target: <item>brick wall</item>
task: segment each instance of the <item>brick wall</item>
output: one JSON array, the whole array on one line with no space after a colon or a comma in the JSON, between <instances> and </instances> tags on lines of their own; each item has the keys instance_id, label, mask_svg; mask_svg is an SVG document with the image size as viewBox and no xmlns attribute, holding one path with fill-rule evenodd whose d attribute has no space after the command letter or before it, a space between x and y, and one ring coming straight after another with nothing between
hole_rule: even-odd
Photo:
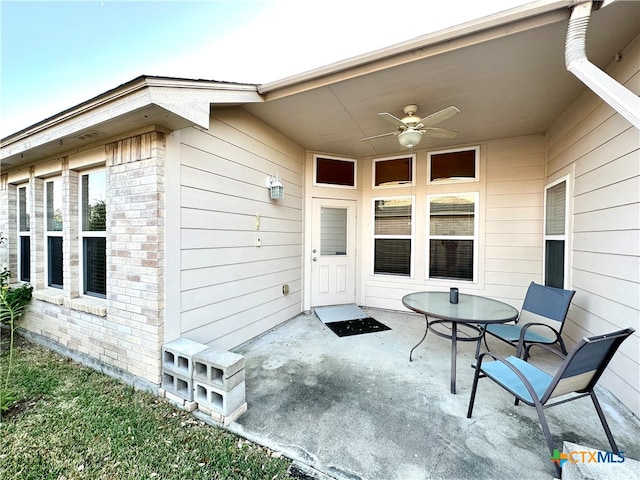
<instances>
[{"instance_id":1,"label":"brick wall","mask_svg":"<svg viewBox=\"0 0 640 480\"><path fill-rule=\"evenodd\" d=\"M105 145L98 153L101 165L97 164L95 150L84 160L82 154L75 155L72 162L67 158L59 158L59 174L63 177L64 204L63 243L64 285L62 289L47 288L44 276L44 211L43 202L44 180L37 175L37 169L32 169L30 177L31 251L31 269L34 297L22 323L27 335L84 362L135 383L159 385L161 381L161 351L164 340L164 184L165 138L163 133L153 131ZM107 208L106 253L107 277L106 299L81 295L83 269L80 256L79 227L79 178L87 164L86 168L105 167L107 182L106 200ZM3 207L16 204L15 186L6 185L0 192ZM14 226L9 230L14 230L17 223L16 208L3 210L0 220Z\"/></svg>"},{"instance_id":2,"label":"brick wall","mask_svg":"<svg viewBox=\"0 0 640 480\"><path fill-rule=\"evenodd\" d=\"M156 383L160 382L160 354L163 342L164 318L164 175L165 150L164 135L159 132L151 132L139 136L122 140L106 146L107 184L108 207L107 212L108 319L115 327L114 335L118 341L107 345L115 360L125 359L127 372Z\"/></svg>"}]
</instances>

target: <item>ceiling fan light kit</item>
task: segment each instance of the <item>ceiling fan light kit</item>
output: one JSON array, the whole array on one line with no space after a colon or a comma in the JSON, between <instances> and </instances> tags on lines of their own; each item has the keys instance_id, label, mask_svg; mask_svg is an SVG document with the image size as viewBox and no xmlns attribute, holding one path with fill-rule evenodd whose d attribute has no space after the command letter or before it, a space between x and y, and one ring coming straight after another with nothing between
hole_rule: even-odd
<instances>
[{"instance_id":1,"label":"ceiling fan light kit","mask_svg":"<svg viewBox=\"0 0 640 480\"><path fill-rule=\"evenodd\" d=\"M419 131L411 129L407 129L398 135L398 140L401 145L406 148L411 149L417 145L421 142L422 135Z\"/></svg>"},{"instance_id":2,"label":"ceiling fan light kit","mask_svg":"<svg viewBox=\"0 0 640 480\"><path fill-rule=\"evenodd\" d=\"M418 109L418 105L412 104L404 107L405 118L400 119L391 114L386 112L377 114L392 123L397 127L397 131L387 133L365 138L362 141L375 139L391 135L396 135L401 146L410 149L412 149L420 143L423 135L445 138L452 138L456 136L458 132L437 128L431 128L432 126L449 118L460 112L457 107L451 106L423 118L421 118L415 115Z\"/></svg>"}]
</instances>

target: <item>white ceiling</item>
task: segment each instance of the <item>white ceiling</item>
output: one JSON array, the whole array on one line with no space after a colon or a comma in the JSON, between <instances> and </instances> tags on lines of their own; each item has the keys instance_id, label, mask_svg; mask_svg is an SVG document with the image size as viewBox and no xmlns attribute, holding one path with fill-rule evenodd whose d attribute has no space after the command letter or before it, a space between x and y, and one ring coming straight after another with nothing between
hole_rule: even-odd
<instances>
[{"instance_id":1,"label":"white ceiling","mask_svg":"<svg viewBox=\"0 0 640 480\"><path fill-rule=\"evenodd\" d=\"M418 116L424 116L451 105L457 106L462 112L436 126L458 131L458 137L451 139L424 137L416 149L434 148L475 143L492 139L545 132L559 116L586 88L566 68L564 62L564 43L570 12L564 9L546 17L475 34L473 38L449 40L443 44L424 46L404 53L401 58L405 63L369 72L375 65L352 68L337 79L312 78L310 83L325 85L258 104L247 104L244 108L308 150L358 157L388 155L402 151L395 135L364 142L362 138L393 131L395 126L378 116L378 112L388 112L400 118L404 116L401 108L408 104L419 105ZM619 1L592 13L587 35L587 57L602 69L614 61L615 55L640 32L640 2ZM465 42L470 45L459 48Z\"/></svg>"}]
</instances>

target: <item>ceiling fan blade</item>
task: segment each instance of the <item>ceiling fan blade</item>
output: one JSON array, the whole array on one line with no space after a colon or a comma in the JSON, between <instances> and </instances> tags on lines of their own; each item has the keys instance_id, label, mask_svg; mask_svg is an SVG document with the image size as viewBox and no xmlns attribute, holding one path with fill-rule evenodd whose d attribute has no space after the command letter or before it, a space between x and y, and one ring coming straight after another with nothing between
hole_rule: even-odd
<instances>
[{"instance_id":1,"label":"ceiling fan blade","mask_svg":"<svg viewBox=\"0 0 640 480\"><path fill-rule=\"evenodd\" d=\"M455 106L451 106L427 116L423 118L420 122L423 127L429 127L447 119L455 115L461 111Z\"/></svg>"},{"instance_id":2,"label":"ceiling fan blade","mask_svg":"<svg viewBox=\"0 0 640 480\"><path fill-rule=\"evenodd\" d=\"M452 138L457 136L458 132L453 131L439 128L428 127L430 128L423 128L419 130L425 134L425 135L433 137L446 138Z\"/></svg>"},{"instance_id":3,"label":"ceiling fan blade","mask_svg":"<svg viewBox=\"0 0 640 480\"><path fill-rule=\"evenodd\" d=\"M369 140L383 137L393 135L397 135L401 132L388 132L390 133L386 133L373 136L360 139L362 140L360 141L365 141Z\"/></svg>"},{"instance_id":4,"label":"ceiling fan blade","mask_svg":"<svg viewBox=\"0 0 640 480\"><path fill-rule=\"evenodd\" d=\"M402 120L389 113L384 112L378 114L380 117L384 118L392 123L397 126L402 128L406 128L407 126Z\"/></svg>"}]
</instances>

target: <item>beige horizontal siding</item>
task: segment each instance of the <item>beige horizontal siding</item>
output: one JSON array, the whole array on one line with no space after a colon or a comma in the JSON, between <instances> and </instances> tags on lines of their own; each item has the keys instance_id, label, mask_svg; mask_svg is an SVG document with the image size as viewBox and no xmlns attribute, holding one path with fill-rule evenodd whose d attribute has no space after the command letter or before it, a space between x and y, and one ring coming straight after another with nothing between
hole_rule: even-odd
<instances>
[{"instance_id":1,"label":"beige horizontal siding","mask_svg":"<svg viewBox=\"0 0 640 480\"><path fill-rule=\"evenodd\" d=\"M180 336L223 348L233 348L301 312L302 254L302 171L303 151L289 140L244 112L231 109L213 113L209 130L193 128L180 132L180 261L179 288ZM265 178L277 172L285 186L285 198L277 201L270 200ZM289 285L290 293L283 296L283 284ZM262 246L256 244L258 237Z\"/></svg>"},{"instance_id":2,"label":"beige horizontal siding","mask_svg":"<svg viewBox=\"0 0 640 480\"><path fill-rule=\"evenodd\" d=\"M629 407L636 415L640 415L640 204L640 134L634 127L592 92L586 91L556 122L548 133L548 175L552 175L568 166L575 172L574 180L572 251L572 287L576 292L564 332L571 344L583 337L629 327L636 329L636 333L623 344L600 382ZM611 65L607 72L637 94L640 90L640 41L638 36L622 55L622 60Z\"/></svg>"}]
</instances>

